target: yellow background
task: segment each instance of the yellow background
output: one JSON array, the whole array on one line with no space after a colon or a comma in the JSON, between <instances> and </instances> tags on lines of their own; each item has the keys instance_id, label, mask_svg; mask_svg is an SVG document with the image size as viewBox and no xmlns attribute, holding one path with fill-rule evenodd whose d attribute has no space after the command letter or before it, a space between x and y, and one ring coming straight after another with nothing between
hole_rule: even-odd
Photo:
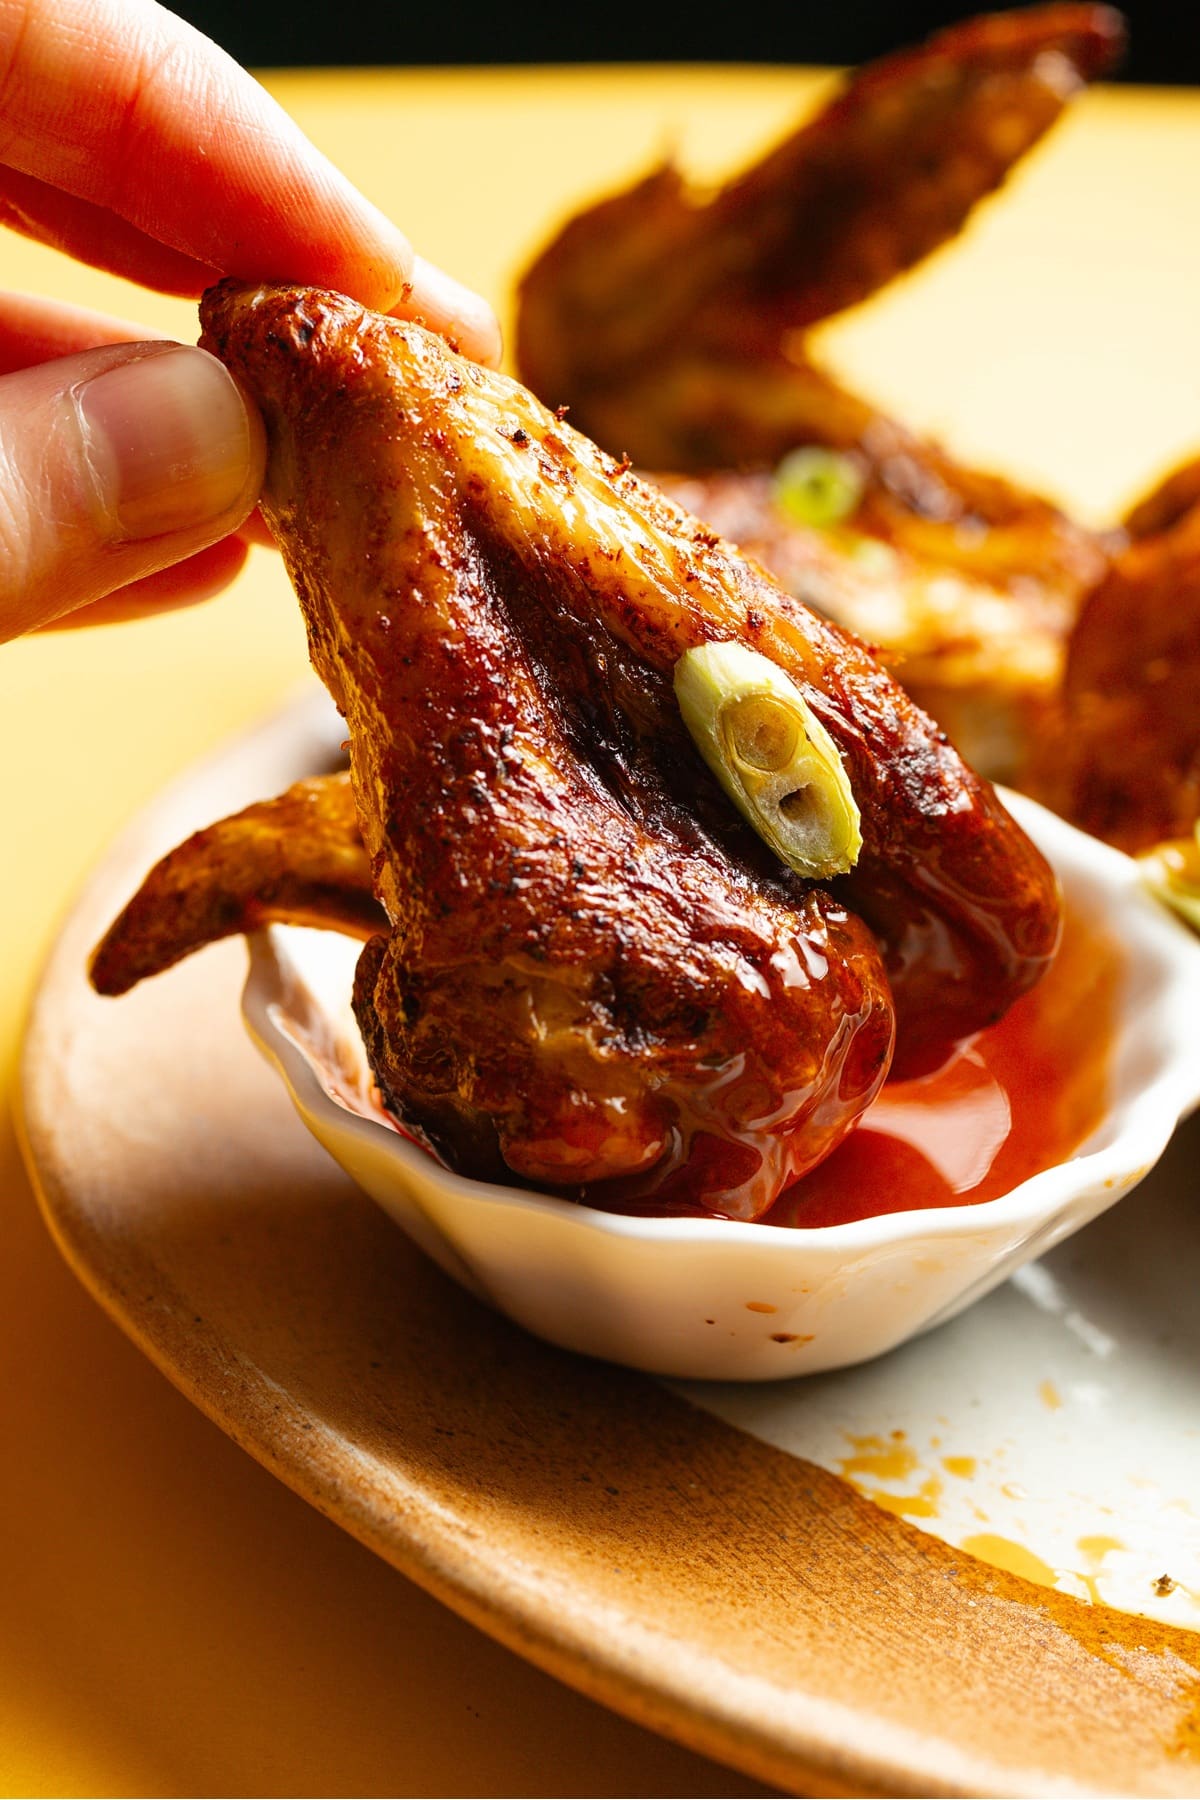
<instances>
[{"instance_id":1,"label":"yellow background","mask_svg":"<svg viewBox=\"0 0 1200 1800\"><path fill-rule=\"evenodd\" d=\"M627 1724L556 1684L476 1634L295 1499L191 1409L97 1311L51 1248L20 1165L6 1108L0 1130L0 1788L6 1794L754 1794L763 1790ZM875 303L825 330L824 350L837 367L909 422L941 434L963 455L1033 480L1092 519L1109 518L1174 460L1200 448L1200 95L1109 90L1088 97L957 243ZM314 140L438 262L506 308L514 276L556 222L582 200L624 182L672 147L700 177L726 172L809 108L827 77L793 70L645 70L292 73L266 82ZM40 959L85 871L124 820L192 759L278 703L306 673L301 618L273 556L262 550L229 594L198 610L123 629L46 635L0 649L0 742L4 771L0 860L0 1078L11 1093L23 1016ZM194 311L6 236L4 284L68 298L195 340Z\"/></svg>"}]
</instances>

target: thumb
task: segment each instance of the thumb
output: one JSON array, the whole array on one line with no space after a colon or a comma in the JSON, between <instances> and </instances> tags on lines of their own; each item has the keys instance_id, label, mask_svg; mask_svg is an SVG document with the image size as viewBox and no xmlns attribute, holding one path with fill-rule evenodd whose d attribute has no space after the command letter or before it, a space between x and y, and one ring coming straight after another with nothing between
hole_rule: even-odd
<instances>
[{"instance_id":1,"label":"thumb","mask_svg":"<svg viewBox=\"0 0 1200 1800\"><path fill-rule=\"evenodd\" d=\"M263 475L265 450L262 422L222 364L202 350L165 341L97 348L0 378L0 640L17 636L174 564L218 541L243 522L256 502Z\"/></svg>"}]
</instances>

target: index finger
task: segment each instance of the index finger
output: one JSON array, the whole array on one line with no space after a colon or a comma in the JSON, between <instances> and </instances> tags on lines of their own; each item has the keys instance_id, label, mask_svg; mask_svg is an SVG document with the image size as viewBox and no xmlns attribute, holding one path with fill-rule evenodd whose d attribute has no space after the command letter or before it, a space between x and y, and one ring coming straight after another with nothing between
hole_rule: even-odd
<instances>
[{"instance_id":1,"label":"index finger","mask_svg":"<svg viewBox=\"0 0 1200 1800\"><path fill-rule=\"evenodd\" d=\"M109 209L138 230L212 271L255 279L281 278L334 288L376 309L420 313L430 326L456 334L464 350L491 361L496 351L496 322L486 302L419 260L403 234L322 156L258 82L200 32L150 0L0 0L0 161L91 205Z\"/></svg>"}]
</instances>

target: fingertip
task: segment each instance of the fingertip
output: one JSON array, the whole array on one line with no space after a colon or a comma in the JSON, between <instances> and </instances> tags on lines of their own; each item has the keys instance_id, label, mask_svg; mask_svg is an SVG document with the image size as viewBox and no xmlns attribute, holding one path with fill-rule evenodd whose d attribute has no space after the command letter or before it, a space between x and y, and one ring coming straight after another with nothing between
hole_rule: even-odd
<instances>
[{"instance_id":1,"label":"fingertip","mask_svg":"<svg viewBox=\"0 0 1200 1800\"><path fill-rule=\"evenodd\" d=\"M349 252L345 270L329 284L375 311L390 313L400 306L414 287L417 258L408 239L388 217L363 196L338 171L330 169L330 179L342 192L342 202L346 217L342 243Z\"/></svg>"},{"instance_id":2,"label":"fingertip","mask_svg":"<svg viewBox=\"0 0 1200 1800\"><path fill-rule=\"evenodd\" d=\"M499 321L489 307L487 321L481 320L471 331L470 340L475 346L473 353L474 360L491 369L499 369L504 355L504 339ZM466 344L462 344L465 353L473 354Z\"/></svg>"},{"instance_id":3,"label":"fingertip","mask_svg":"<svg viewBox=\"0 0 1200 1800\"><path fill-rule=\"evenodd\" d=\"M159 340L101 347L0 377L0 466L7 472L5 530L0 535L0 640L21 634L184 562L240 530L258 500L265 463L265 433L260 416L218 360L200 349ZM233 539L223 554L226 566L246 549Z\"/></svg>"},{"instance_id":4,"label":"fingertip","mask_svg":"<svg viewBox=\"0 0 1200 1800\"><path fill-rule=\"evenodd\" d=\"M488 367L498 367L503 353L503 339L499 321L492 306L480 295L420 256L415 256L413 263L411 283L402 298L389 309L398 316L416 318L454 343L463 354Z\"/></svg>"},{"instance_id":5,"label":"fingertip","mask_svg":"<svg viewBox=\"0 0 1200 1800\"><path fill-rule=\"evenodd\" d=\"M218 596L237 578L245 565L251 549L240 533L234 533L175 564L131 582L98 599L37 626L40 633L132 622L187 608Z\"/></svg>"}]
</instances>

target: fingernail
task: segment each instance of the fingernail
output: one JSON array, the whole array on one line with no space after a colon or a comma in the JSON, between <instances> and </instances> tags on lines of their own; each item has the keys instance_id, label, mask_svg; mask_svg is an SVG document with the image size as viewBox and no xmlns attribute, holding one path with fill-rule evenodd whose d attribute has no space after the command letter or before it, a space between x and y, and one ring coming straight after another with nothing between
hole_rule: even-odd
<instances>
[{"instance_id":1,"label":"fingernail","mask_svg":"<svg viewBox=\"0 0 1200 1800\"><path fill-rule=\"evenodd\" d=\"M107 524L125 539L145 539L196 527L221 519L246 492L251 476L252 434L245 401L225 367L207 352L186 346L146 347L145 354L109 369L80 385L73 394L96 504Z\"/></svg>"}]
</instances>

